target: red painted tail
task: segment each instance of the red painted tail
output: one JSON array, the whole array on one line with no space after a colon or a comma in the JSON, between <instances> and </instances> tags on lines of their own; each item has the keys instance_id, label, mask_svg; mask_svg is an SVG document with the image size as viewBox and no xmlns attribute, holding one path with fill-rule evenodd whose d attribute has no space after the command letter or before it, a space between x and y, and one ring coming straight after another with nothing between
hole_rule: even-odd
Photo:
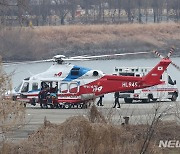
<instances>
[{"instance_id":1,"label":"red painted tail","mask_svg":"<svg viewBox=\"0 0 180 154\"><path fill-rule=\"evenodd\" d=\"M171 62L171 60L167 58L162 59L147 75L143 77L142 82L143 80L142 84L143 84L142 86L148 87L153 85L157 85L162 83L164 82L160 81L161 76L167 68L168 66Z\"/></svg>"}]
</instances>

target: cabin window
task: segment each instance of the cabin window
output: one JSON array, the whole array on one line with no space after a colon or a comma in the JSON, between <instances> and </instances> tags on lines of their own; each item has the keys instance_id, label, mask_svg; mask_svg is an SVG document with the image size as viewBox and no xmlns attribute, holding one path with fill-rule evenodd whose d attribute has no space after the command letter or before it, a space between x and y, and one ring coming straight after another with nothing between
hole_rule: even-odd
<instances>
[{"instance_id":1,"label":"cabin window","mask_svg":"<svg viewBox=\"0 0 180 154\"><path fill-rule=\"evenodd\" d=\"M27 82L26 81L23 85L21 92L28 92L29 88L29 83Z\"/></svg>"},{"instance_id":2,"label":"cabin window","mask_svg":"<svg viewBox=\"0 0 180 154\"><path fill-rule=\"evenodd\" d=\"M36 82L32 83L32 90L38 90L38 84L39 83Z\"/></svg>"},{"instance_id":3,"label":"cabin window","mask_svg":"<svg viewBox=\"0 0 180 154\"><path fill-rule=\"evenodd\" d=\"M71 83L69 87L70 94L71 93L77 93L78 91L78 84L76 83Z\"/></svg>"},{"instance_id":4,"label":"cabin window","mask_svg":"<svg viewBox=\"0 0 180 154\"><path fill-rule=\"evenodd\" d=\"M60 93L67 93L68 91L68 84L66 83L61 83L60 86Z\"/></svg>"}]
</instances>

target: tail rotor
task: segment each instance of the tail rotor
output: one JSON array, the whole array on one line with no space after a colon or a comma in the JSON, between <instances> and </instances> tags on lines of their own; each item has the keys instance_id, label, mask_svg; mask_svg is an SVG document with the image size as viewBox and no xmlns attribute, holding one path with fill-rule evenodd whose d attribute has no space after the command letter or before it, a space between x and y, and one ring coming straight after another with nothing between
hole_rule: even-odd
<instances>
[{"instance_id":1,"label":"tail rotor","mask_svg":"<svg viewBox=\"0 0 180 154\"><path fill-rule=\"evenodd\" d=\"M172 54L175 50L175 49L176 48L172 47L169 52L167 56L167 57L162 56L158 51L153 51L156 55L162 59L169 59ZM171 62L171 63L176 69L180 71L180 67L177 65L172 61Z\"/></svg>"},{"instance_id":2,"label":"tail rotor","mask_svg":"<svg viewBox=\"0 0 180 154\"><path fill-rule=\"evenodd\" d=\"M176 68L176 69L180 71L180 67L173 62L170 63Z\"/></svg>"},{"instance_id":3,"label":"tail rotor","mask_svg":"<svg viewBox=\"0 0 180 154\"><path fill-rule=\"evenodd\" d=\"M162 59L164 58L159 52L155 50L156 51L153 51L156 55Z\"/></svg>"},{"instance_id":4,"label":"tail rotor","mask_svg":"<svg viewBox=\"0 0 180 154\"><path fill-rule=\"evenodd\" d=\"M169 52L167 56L167 58L169 58L175 50L175 49L176 48L172 47Z\"/></svg>"}]
</instances>

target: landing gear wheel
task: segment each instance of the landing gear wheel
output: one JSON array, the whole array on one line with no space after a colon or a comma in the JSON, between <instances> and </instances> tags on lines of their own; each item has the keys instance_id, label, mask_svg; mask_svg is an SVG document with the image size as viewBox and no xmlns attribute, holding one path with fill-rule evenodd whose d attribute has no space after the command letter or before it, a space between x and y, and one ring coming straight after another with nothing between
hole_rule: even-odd
<instances>
[{"instance_id":1,"label":"landing gear wheel","mask_svg":"<svg viewBox=\"0 0 180 154\"><path fill-rule=\"evenodd\" d=\"M67 103L65 103L64 106L65 109L70 109L71 108L71 104Z\"/></svg>"},{"instance_id":2,"label":"landing gear wheel","mask_svg":"<svg viewBox=\"0 0 180 154\"><path fill-rule=\"evenodd\" d=\"M133 99L131 98L124 98L124 102L127 103L132 103L133 101Z\"/></svg>"}]
</instances>

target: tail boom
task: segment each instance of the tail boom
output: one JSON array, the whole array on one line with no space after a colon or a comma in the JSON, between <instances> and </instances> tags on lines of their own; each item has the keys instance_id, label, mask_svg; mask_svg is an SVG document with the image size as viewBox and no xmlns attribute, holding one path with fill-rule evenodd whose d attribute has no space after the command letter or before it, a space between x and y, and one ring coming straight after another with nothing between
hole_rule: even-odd
<instances>
[{"instance_id":1,"label":"tail boom","mask_svg":"<svg viewBox=\"0 0 180 154\"><path fill-rule=\"evenodd\" d=\"M161 81L161 76L167 68L168 66L171 62L172 61L167 58L164 58L145 76L143 77L125 76L124 76L105 75L99 79L92 82L91 82L85 86L81 87L85 89L82 90L89 93L95 93L96 96L99 96L103 94L120 91L127 91L136 89L140 89L156 85L164 83L165 82ZM88 88L85 87L90 87ZM96 88L93 88L94 87ZM92 90L94 91L91 91Z\"/></svg>"}]
</instances>

